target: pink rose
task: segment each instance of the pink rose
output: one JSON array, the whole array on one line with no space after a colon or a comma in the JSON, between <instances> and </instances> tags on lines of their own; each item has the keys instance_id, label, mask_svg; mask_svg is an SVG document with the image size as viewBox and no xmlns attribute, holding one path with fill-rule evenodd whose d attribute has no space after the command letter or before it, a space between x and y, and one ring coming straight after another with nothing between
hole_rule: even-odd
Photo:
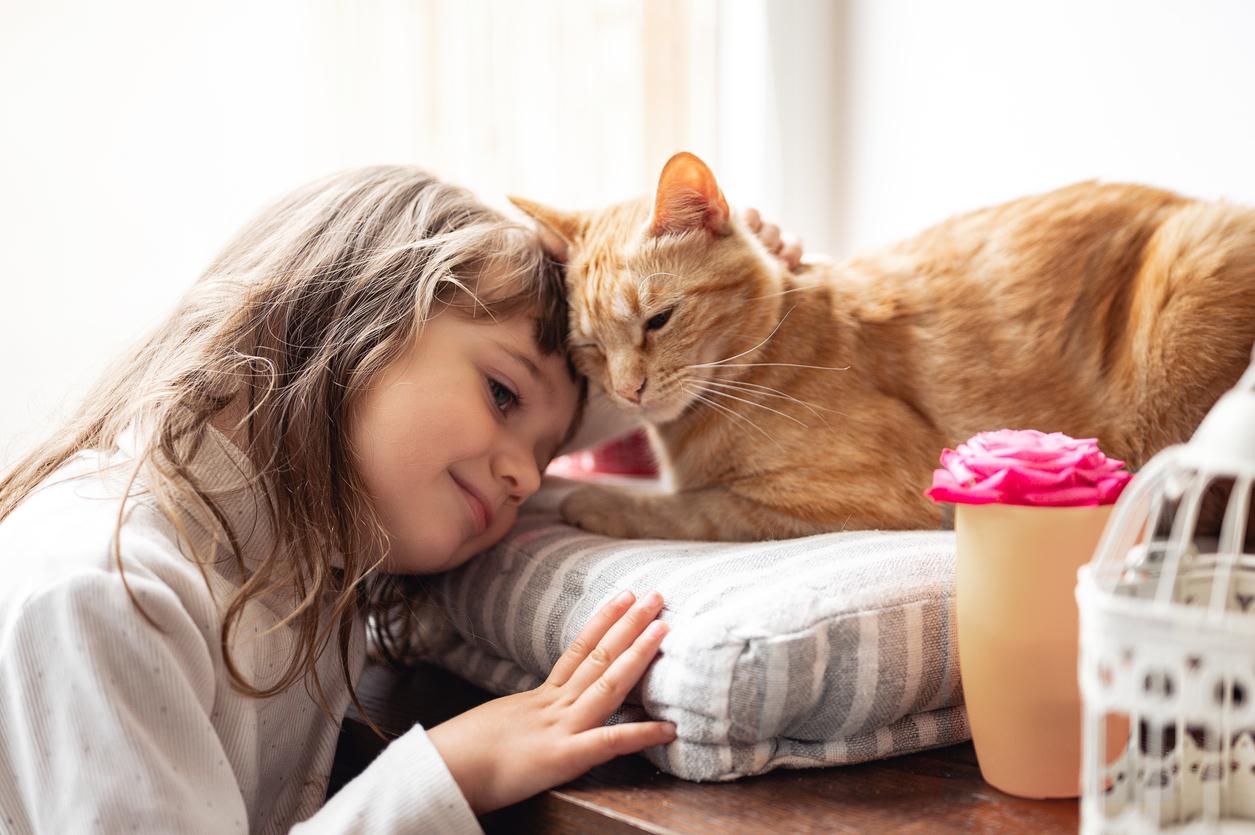
<instances>
[{"instance_id":1,"label":"pink rose","mask_svg":"<svg viewBox=\"0 0 1255 835\"><path fill-rule=\"evenodd\" d=\"M1113 503L1131 478L1122 461L1108 458L1099 450L1095 439L1074 439L1061 433L1044 433L1034 430L1001 430L977 434L955 450L945 449L940 458L942 468L934 471L933 485L925 494L935 501L974 504L998 503L1037 506L1093 506Z\"/></svg>"}]
</instances>

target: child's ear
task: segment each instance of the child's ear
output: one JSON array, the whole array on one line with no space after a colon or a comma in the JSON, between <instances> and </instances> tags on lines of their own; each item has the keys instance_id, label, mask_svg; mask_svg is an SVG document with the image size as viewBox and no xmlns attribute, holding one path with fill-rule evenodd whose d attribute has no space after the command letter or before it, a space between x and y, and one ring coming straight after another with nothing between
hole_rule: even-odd
<instances>
[{"instance_id":1,"label":"child's ear","mask_svg":"<svg viewBox=\"0 0 1255 835\"><path fill-rule=\"evenodd\" d=\"M703 228L714 234L727 236L731 231L729 208L710 169L696 156L685 151L674 155L664 166L657 189L654 213L650 223L653 236L691 231Z\"/></svg>"},{"instance_id":2,"label":"child's ear","mask_svg":"<svg viewBox=\"0 0 1255 835\"><path fill-rule=\"evenodd\" d=\"M537 221L537 228L544 249L555 260L565 264L567 259L570 247L578 236L580 223L576 214L560 211L517 196L508 196L510 202Z\"/></svg>"}]
</instances>

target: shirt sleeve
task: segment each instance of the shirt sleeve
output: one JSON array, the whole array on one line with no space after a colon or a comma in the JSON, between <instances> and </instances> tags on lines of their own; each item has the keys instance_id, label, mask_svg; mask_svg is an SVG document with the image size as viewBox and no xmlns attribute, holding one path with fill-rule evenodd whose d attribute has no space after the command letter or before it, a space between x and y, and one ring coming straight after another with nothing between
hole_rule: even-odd
<instances>
[{"instance_id":1,"label":"shirt sleeve","mask_svg":"<svg viewBox=\"0 0 1255 835\"><path fill-rule=\"evenodd\" d=\"M248 833L249 821L243 795L210 718L217 674L206 636L169 585L136 572L126 574L134 603L117 574L89 573L69 577L14 607L0 624L0 825L0 831ZM420 727L395 740L375 762L295 831L302 833L413 831L416 824L431 832L480 832L481 828L441 758Z\"/></svg>"},{"instance_id":2,"label":"shirt sleeve","mask_svg":"<svg viewBox=\"0 0 1255 835\"><path fill-rule=\"evenodd\" d=\"M25 819L13 829L43 832L247 832L249 824L244 800L210 718L214 689L214 665L204 636L173 590L161 582L134 572L125 576L141 612L116 573L95 572L67 577L12 608L0 630L0 755L11 773L0 772L0 803L7 817Z\"/></svg>"},{"instance_id":3,"label":"shirt sleeve","mask_svg":"<svg viewBox=\"0 0 1255 835\"><path fill-rule=\"evenodd\" d=\"M424 831L443 833L481 833L482 829L443 760L423 729L417 726L390 743L361 774L347 784L313 817L293 829L293 834L308 835L315 833L384 833L413 831L413 822L422 821Z\"/></svg>"}]
</instances>

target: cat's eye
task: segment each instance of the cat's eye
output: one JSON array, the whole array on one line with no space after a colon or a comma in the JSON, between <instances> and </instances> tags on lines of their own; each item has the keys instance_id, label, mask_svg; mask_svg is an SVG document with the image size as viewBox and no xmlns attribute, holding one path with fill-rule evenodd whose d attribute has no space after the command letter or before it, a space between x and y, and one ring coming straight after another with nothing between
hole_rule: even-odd
<instances>
[{"instance_id":1,"label":"cat's eye","mask_svg":"<svg viewBox=\"0 0 1255 835\"><path fill-rule=\"evenodd\" d=\"M658 330L665 326L671 317L675 309L673 306L653 316L645 322L645 331L651 331Z\"/></svg>"}]
</instances>

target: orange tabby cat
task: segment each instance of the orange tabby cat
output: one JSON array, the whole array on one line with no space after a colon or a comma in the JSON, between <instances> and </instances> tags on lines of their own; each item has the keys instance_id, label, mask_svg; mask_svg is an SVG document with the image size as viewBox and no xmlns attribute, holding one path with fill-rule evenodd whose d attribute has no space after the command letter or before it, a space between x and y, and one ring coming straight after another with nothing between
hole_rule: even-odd
<instances>
[{"instance_id":1,"label":"orange tabby cat","mask_svg":"<svg viewBox=\"0 0 1255 835\"><path fill-rule=\"evenodd\" d=\"M692 154L680 153L666 164L655 196L597 211L560 212L519 199L514 202L538 220L551 249L567 263L573 352L577 366L619 404L646 421L672 469L674 495L644 495L587 486L570 495L561 509L569 523L614 536L741 540L795 536L848 528L936 528L940 509L922 495L941 451L984 429L1029 428L1097 438L1105 451L1138 467L1163 446L1186 440L1217 397L1234 383L1250 359L1255 333L1255 209L1197 201L1148 187L1087 182L956 217L880 253L791 273L733 218L710 170Z\"/></svg>"}]
</instances>

